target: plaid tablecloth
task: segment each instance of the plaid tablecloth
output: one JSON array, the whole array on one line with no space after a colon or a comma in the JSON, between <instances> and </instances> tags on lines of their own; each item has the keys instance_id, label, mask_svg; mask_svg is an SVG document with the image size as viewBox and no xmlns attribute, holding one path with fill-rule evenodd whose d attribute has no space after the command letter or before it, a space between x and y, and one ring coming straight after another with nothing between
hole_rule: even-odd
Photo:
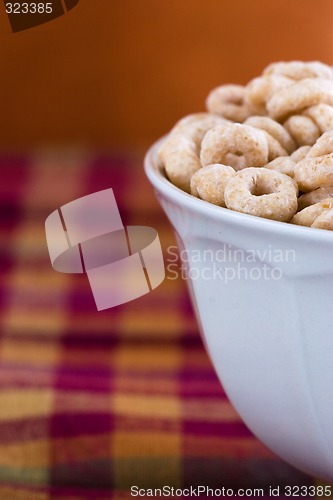
<instances>
[{"instance_id":1,"label":"plaid tablecloth","mask_svg":"<svg viewBox=\"0 0 333 500\"><path fill-rule=\"evenodd\" d=\"M98 313L86 276L56 273L51 267L44 232L45 219L54 210L73 199L110 187L114 189L124 224L153 226L158 232L164 249L175 243L169 224L155 200L153 191L144 176L141 155L44 150L36 154L22 155L2 155L0 159L0 216L1 224L0 269L1 288L0 387L0 500L95 499L130 498L130 486L144 488L195 488L201 485L216 489L262 488L268 497L269 487L319 484L316 480L297 471L280 460L250 433L229 403L204 350L190 304L184 280L167 279L154 291L132 302ZM151 498L147 491L142 493L144 498Z\"/></svg>"}]
</instances>

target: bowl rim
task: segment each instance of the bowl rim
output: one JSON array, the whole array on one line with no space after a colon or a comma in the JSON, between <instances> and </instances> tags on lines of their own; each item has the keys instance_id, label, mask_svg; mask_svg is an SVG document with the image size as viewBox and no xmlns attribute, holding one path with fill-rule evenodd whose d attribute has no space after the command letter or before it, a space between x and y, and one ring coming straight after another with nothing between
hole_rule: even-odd
<instances>
[{"instance_id":1,"label":"bowl rim","mask_svg":"<svg viewBox=\"0 0 333 500\"><path fill-rule=\"evenodd\" d=\"M177 204L186 206L188 209L221 221L232 223L237 226L242 226L259 230L272 232L279 234L297 238L304 238L308 240L324 242L333 244L333 231L303 226L267 219L238 212L222 207L220 207L190 195L173 184L167 179L158 160L157 153L161 145L165 140L167 136L164 136L155 142L148 150L144 159L144 166L145 172L149 180L155 189Z\"/></svg>"}]
</instances>

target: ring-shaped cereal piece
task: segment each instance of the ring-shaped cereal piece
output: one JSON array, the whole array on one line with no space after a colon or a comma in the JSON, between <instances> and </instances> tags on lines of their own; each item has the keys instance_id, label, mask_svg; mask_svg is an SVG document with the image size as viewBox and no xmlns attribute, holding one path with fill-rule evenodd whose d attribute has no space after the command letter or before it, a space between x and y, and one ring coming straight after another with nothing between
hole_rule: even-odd
<instances>
[{"instance_id":1,"label":"ring-shaped cereal piece","mask_svg":"<svg viewBox=\"0 0 333 500\"><path fill-rule=\"evenodd\" d=\"M270 135L270 134L263 130L263 132L265 135L267 140L268 148L268 160L269 162L281 156L286 156L287 152L275 138Z\"/></svg>"},{"instance_id":2,"label":"ring-shaped cereal piece","mask_svg":"<svg viewBox=\"0 0 333 500\"><path fill-rule=\"evenodd\" d=\"M325 211L333 208L333 198L327 198L317 203L307 207L302 210L294 215L290 222L294 224L311 227L319 216L321 216Z\"/></svg>"},{"instance_id":3,"label":"ring-shaped cereal piece","mask_svg":"<svg viewBox=\"0 0 333 500\"><path fill-rule=\"evenodd\" d=\"M235 122L243 122L251 113L246 102L246 90L244 86L231 84L229 85L222 85L212 90L209 94L206 100L206 107L208 111Z\"/></svg>"},{"instance_id":4,"label":"ring-shaped cereal piece","mask_svg":"<svg viewBox=\"0 0 333 500\"><path fill-rule=\"evenodd\" d=\"M308 78L291 84L291 85L274 93L267 103L267 110L269 115L274 119L279 121L286 120L291 114L298 114L307 108L322 103L332 105L333 103L333 81L319 78Z\"/></svg>"},{"instance_id":5,"label":"ring-shaped cereal piece","mask_svg":"<svg viewBox=\"0 0 333 500\"><path fill-rule=\"evenodd\" d=\"M231 124L229 125L218 125L207 132L201 144L201 148L200 159L203 166L218 163L231 166L236 170L240 170L247 167L254 166L260 167L266 164L268 160L268 146L266 137L263 131L247 125L241 124Z\"/></svg>"},{"instance_id":6,"label":"ring-shaped cereal piece","mask_svg":"<svg viewBox=\"0 0 333 500\"><path fill-rule=\"evenodd\" d=\"M297 207L297 195L295 186L293 180L289 177L279 172L265 168L251 168L251 167L236 173L228 182L225 191L225 201L227 208L239 212L274 220L287 222L292 218L296 211Z\"/></svg>"},{"instance_id":7,"label":"ring-shaped cereal piece","mask_svg":"<svg viewBox=\"0 0 333 500\"><path fill-rule=\"evenodd\" d=\"M290 156L281 156L276 158L264 166L267 168L271 170L276 170L279 172L289 176L289 177L293 178L295 173L295 169L296 161L292 160Z\"/></svg>"},{"instance_id":8,"label":"ring-shaped cereal piece","mask_svg":"<svg viewBox=\"0 0 333 500\"><path fill-rule=\"evenodd\" d=\"M232 122L223 118L207 112L200 113L194 113L186 116L179 120L174 126L168 135L177 134L184 135L194 140L197 144L201 143L204 136L208 130L219 124L228 124Z\"/></svg>"},{"instance_id":9,"label":"ring-shaped cereal piece","mask_svg":"<svg viewBox=\"0 0 333 500\"><path fill-rule=\"evenodd\" d=\"M272 74L274 75L268 75L257 77L252 80L247 84L246 89L247 92L246 97L252 115L267 115L266 103L275 92L293 83L294 81L284 76Z\"/></svg>"},{"instance_id":10,"label":"ring-shaped cereal piece","mask_svg":"<svg viewBox=\"0 0 333 500\"><path fill-rule=\"evenodd\" d=\"M252 116L247 119L244 124L246 124L260 129L266 131L270 135L277 141L278 141L285 153L279 156L290 154L297 148L295 142L288 131L279 123L269 117L265 116Z\"/></svg>"},{"instance_id":11,"label":"ring-shaped cereal piece","mask_svg":"<svg viewBox=\"0 0 333 500\"><path fill-rule=\"evenodd\" d=\"M321 134L318 127L310 117L302 115L294 115L289 117L284 124L285 129L288 131L295 141L298 146L310 145L311 146L315 143Z\"/></svg>"},{"instance_id":12,"label":"ring-shaped cereal piece","mask_svg":"<svg viewBox=\"0 0 333 500\"><path fill-rule=\"evenodd\" d=\"M314 158L332 153L333 153L333 129L332 131L328 131L321 135L314 145L312 147L309 152L308 151L307 157L312 158Z\"/></svg>"},{"instance_id":13,"label":"ring-shaped cereal piece","mask_svg":"<svg viewBox=\"0 0 333 500\"><path fill-rule=\"evenodd\" d=\"M311 150L311 146L301 146L293 152L290 156L291 159L296 163L300 161L307 156L308 152Z\"/></svg>"},{"instance_id":14,"label":"ring-shaped cereal piece","mask_svg":"<svg viewBox=\"0 0 333 500\"><path fill-rule=\"evenodd\" d=\"M159 151L159 157L161 164L164 168L167 177L174 185L187 192L190 192L190 179L195 172L201 168L201 166L197 150L198 148L196 143L192 139L180 134L172 134L161 147Z\"/></svg>"},{"instance_id":15,"label":"ring-shaped cereal piece","mask_svg":"<svg viewBox=\"0 0 333 500\"><path fill-rule=\"evenodd\" d=\"M333 198L333 187L327 187L325 188L319 188L313 191L307 192L309 193L304 194L298 198L298 211L300 211L307 207L315 204L325 199L329 198Z\"/></svg>"},{"instance_id":16,"label":"ring-shaped cereal piece","mask_svg":"<svg viewBox=\"0 0 333 500\"><path fill-rule=\"evenodd\" d=\"M296 164L294 178L298 184L300 190L304 192L312 191L320 187L333 187L333 153L313 158L306 157Z\"/></svg>"},{"instance_id":17,"label":"ring-shaped cereal piece","mask_svg":"<svg viewBox=\"0 0 333 500\"><path fill-rule=\"evenodd\" d=\"M307 78L318 78L333 79L333 71L331 67L325 64L318 61L302 62L304 61L294 61L284 62L280 62L272 63L265 68L262 75L279 75L287 77L294 80L301 80Z\"/></svg>"},{"instance_id":18,"label":"ring-shaped cereal piece","mask_svg":"<svg viewBox=\"0 0 333 500\"><path fill-rule=\"evenodd\" d=\"M311 226L311 227L320 229L333 230L333 210L332 208L330 209L324 210L316 219Z\"/></svg>"},{"instance_id":19,"label":"ring-shaped cereal piece","mask_svg":"<svg viewBox=\"0 0 333 500\"><path fill-rule=\"evenodd\" d=\"M333 130L333 106L326 104L317 104L319 105L312 106L306 109L302 114L309 117L312 119L319 129L321 134L329 130Z\"/></svg>"},{"instance_id":20,"label":"ring-shaped cereal piece","mask_svg":"<svg viewBox=\"0 0 333 500\"><path fill-rule=\"evenodd\" d=\"M199 113L201 114L190 115L184 118L177 123L171 131L169 135L163 143L158 152L159 159L162 166L165 170L167 176L172 183L186 192L190 192L190 180L193 174L202 167L199 158L201 140L207 131L218 124L228 123L227 121L215 115L207 113Z\"/></svg>"},{"instance_id":21,"label":"ring-shaped cereal piece","mask_svg":"<svg viewBox=\"0 0 333 500\"><path fill-rule=\"evenodd\" d=\"M225 207L224 191L227 183L230 178L235 175L235 170L229 166L218 164L214 164L203 167L192 176L190 184L191 188L191 194L203 200L220 206Z\"/></svg>"}]
</instances>

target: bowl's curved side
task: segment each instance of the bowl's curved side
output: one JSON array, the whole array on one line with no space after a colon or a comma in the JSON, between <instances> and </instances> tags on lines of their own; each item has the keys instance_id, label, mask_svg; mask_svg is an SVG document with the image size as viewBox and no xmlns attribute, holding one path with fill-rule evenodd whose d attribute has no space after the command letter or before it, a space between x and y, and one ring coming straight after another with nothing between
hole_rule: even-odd
<instances>
[{"instance_id":1,"label":"bowl's curved side","mask_svg":"<svg viewBox=\"0 0 333 500\"><path fill-rule=\"evenodd\" d=\"M172 186L163 176L158 167L155 147L147 154L146 171L155 188L157 196L187 252L192 292L207 348L219 376L233 404L249 427L261 440L280 456L305 472L333 481L333 396L332 392L333 368L332 358L333 346L333 309L331 305L333 274L333 236L330 232L294 226L235 213L198 200Z\"/></svg>"}]
</instances>

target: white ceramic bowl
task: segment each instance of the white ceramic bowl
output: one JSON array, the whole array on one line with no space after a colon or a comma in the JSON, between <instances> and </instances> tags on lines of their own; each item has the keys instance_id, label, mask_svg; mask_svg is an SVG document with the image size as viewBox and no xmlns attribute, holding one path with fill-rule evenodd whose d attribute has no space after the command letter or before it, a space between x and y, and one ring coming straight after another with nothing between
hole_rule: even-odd
<instances>
[{"instance_id":1,"label":"white ceramic bowl","mask_svg":"<svg viewBox=\"0 0 333 500\"><path fill-rule=\"evenodd\" d=\"M242 214L218 207L191 196L171 184L159 168L156 154L158 143L148 151L145 161L145 169L159 200L174 229L191 278L187 281L205 344L218 375L232 403L253 433L278 455L302 471L329 481L333 481L333 232L291 225Z\"/></svg>"}]
</instances>

